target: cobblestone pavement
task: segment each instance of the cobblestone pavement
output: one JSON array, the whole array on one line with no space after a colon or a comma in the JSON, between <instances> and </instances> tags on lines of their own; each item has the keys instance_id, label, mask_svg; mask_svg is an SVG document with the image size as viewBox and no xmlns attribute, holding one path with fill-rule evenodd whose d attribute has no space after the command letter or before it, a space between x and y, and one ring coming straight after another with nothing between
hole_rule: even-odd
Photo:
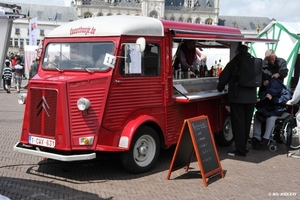
<instances>
[{"instance_id":1,"label":"cobblestone pavement","mask_svg":"<svg viewBox=\"0 0 300 200\"><path fill-rule=\"evenodd\" d=\"M0 112L1 138L0 143L1 147L0 166L0 199L5 196L13 200L29 199L56 200L68 199L95 200L101 199L126 200L154 200L167 200L222 199L234 200L239 199L300 199L300 169L299 165L300 159L287 157L284 146L279 143L277 152L271 152L267 149L257 150L251 149L246 158L233 158L227 156L226 152L234 147L217 147L222 167L226 176L222 179L219 174L209 178L207 187L205 187L199 173L199 167L195 158L193 158L187 173L183 168L172 172L170 180L166 179L174 152L174 147L167 150L163 150L155 169L147 173L136 175L130 174L123 170L118 160L118 154L101 154L99 158L94 160L81 162L72 162L68 163L42 159L38 157L22 154L13 151L13 146L18 142L21 130L24 106L17 104L17 94L14 88L10 94L6 94L1 87L0 96Z\"/></svg>"}]
</instances>

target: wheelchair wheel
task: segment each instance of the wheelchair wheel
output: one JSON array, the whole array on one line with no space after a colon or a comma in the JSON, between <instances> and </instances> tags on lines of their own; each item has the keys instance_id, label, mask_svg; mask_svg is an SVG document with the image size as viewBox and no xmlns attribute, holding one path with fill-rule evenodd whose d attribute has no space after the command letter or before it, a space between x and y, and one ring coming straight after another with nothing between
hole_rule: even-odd
<instances>
[{"instance_id":1,"label":"wheelchair wheel","mask_svg":"<svg viewBox=\"0 0 300 200\"><path fill-rule=\"evenodd\" d=\"M293 136L294 138L297 134L297 130L295 128L296 124L295 117L291 116L292 117L287 118L284 123L283 126L283 134L285 141L285 143L288 151L289 150L291 149L296 150L300 148L299 142L298 141L298 145L294 142L293 141Z\"/></svg>"},{"instance_id":2,"label":"wheelchair wheel","mask_svg":"<svg viewBox=\"0 0 300 200\"><path fill-rule=\"evenodd\" d=\"M276 152L277 150L277 146L273 144L272 143L269 147L269 150L272 152Z\"/></svg>"},{"instance_id":3,"label":"wheelchair wheel","mask_svg":"<svg viewBox=\"0 0 300 200\"><path fill-rule=\"evenodd\" d=\"M290 148L294 150L296 150L300 149L300 146L297 128L294 128L290 131L292 132L291 135L291 141Z\"/></svg>"}]
</instances>

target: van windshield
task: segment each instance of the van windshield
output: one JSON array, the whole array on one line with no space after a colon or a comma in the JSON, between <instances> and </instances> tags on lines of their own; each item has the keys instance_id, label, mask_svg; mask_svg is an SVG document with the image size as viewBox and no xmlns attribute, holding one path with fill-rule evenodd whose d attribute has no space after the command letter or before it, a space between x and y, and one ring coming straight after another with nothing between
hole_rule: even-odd
<instances>
[{"instance_id":1,"label":"van windshield","mask_svg":"<svg viewBox=\"0 0 300 200\"><path fill-rule=\"evenodd\" d=\"M52 43L48 44L45 50L45 54L44 58L42 62L42 66L44 69L55 70L80 70L105 71L115 63L108 60L114 59L114 55L115 45L113 42L92 42L90 43Z\"/></svg>"}]
</instances>

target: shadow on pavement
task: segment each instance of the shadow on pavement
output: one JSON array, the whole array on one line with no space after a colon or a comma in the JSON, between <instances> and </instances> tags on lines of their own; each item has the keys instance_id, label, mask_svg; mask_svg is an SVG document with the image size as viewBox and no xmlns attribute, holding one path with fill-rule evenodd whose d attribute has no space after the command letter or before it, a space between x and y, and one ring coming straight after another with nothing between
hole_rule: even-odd
<instances>
[{"instance_id":1,"label":"shadow on pavement","mask_svg":"<svg viewBox=\"0 0 300 200\"><path fill-rule=\"evenodd\" d=\"M59 199L74 199L95 200L108 200L113 199L113 197L105 198L101 198L96 194L80 191L60 184L42 181L15 178L5 177L0 177L0 183L1 187L0 189L0 193L6 197L12 200L23 199L46 200Z\"/></svg>"},{"instance_id":2,"label":"shadow on pavement","mask_svg":"<svg viewBox=\"0 0 300 200\"><path fill-rule=\"evenodd\" d=\"M135 179L157 173L164 173L163 176L167 176L167 171L169 170L174 151L176 146L173 146L168 149L162 150L158 162L152 171L141 174L132 174L124 170L119 159L119 154L114 153L112 154L106 153L100 154L99 158L92 160L86 161L66 162L62 162L54 160L44 160L28 168L27 173L38 176L79 184L94 183L100 183L112 180L126 180ZM234 149L233 145L229 147L217 147L221 163L225 159L231 159L254 163L260 163L266 160L281 154L285 154L286 150L284 144L277 144L278 148L276 152L269 151L268 148L259 150L251 149L247 156L248 157L231 157L227 155L227 151ZM194 155L190 163L197 162L196 157ZM199 170L198 168L194 170Z\"/></svg>"}]
</instances>

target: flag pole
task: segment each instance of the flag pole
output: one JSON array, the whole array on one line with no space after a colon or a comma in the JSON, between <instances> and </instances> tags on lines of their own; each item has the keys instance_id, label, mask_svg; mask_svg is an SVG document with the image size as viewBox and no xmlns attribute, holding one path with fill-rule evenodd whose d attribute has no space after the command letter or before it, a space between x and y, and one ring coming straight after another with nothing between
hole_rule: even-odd
<instances>
[{"instance_id":1,"label":"flag pole","mask_svg":"<svg viewBox=\"0 0 300 200\"><path fill-rule=\"evenodd\" d=\"M57 26L57 19L58 15L57 17L58 13L57 15L57 9L56 11L54 19L55 21L55 26Z\"/></svg>"}]
</instances>

